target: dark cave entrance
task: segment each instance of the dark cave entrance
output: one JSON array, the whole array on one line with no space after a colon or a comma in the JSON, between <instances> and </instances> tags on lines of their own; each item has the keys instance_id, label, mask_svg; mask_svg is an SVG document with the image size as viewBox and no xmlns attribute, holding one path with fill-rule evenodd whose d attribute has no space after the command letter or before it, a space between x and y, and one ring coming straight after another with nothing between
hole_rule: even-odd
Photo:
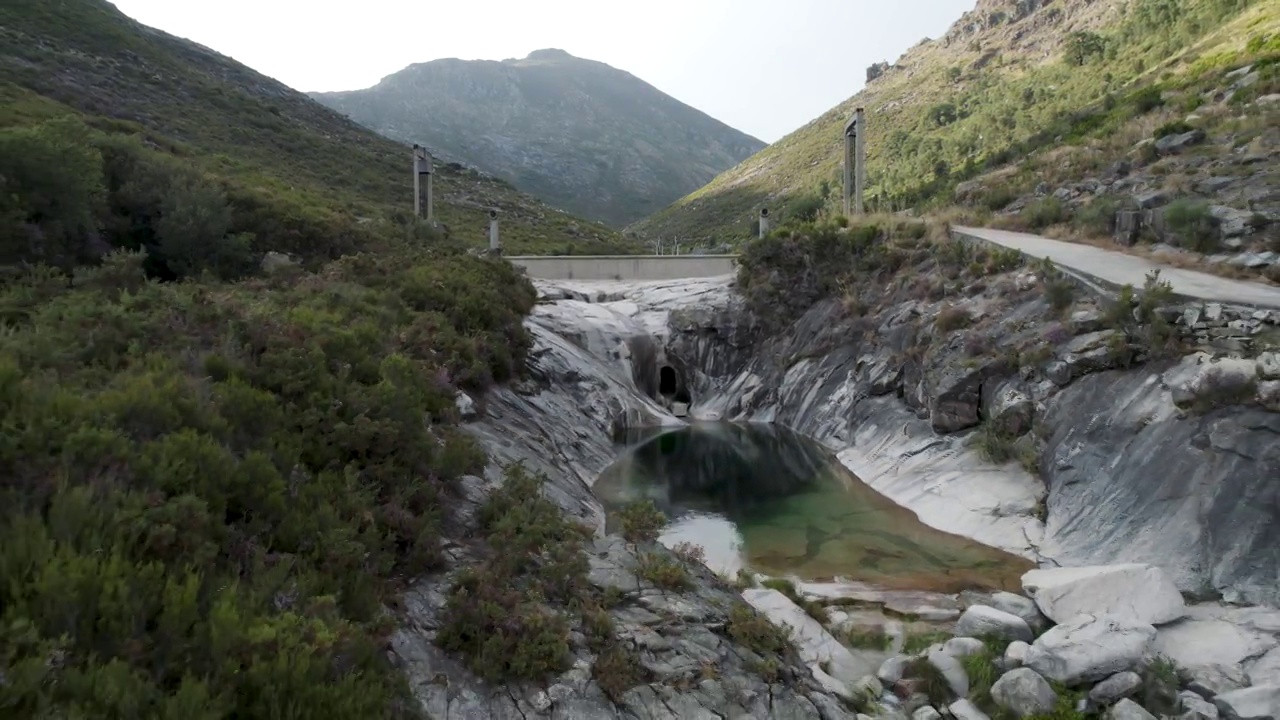
<instances>
[{"instance_id":1,"label":"dark cave entrance","mask_svg":"<svg viewBox=\"0 0 1280 720\"><path fill-rule=\"evenodd\" d=\"M663 396L672 396L676 394L678 386L678 378L674 368L668 366L664 366L660 369L659 376L659 394Z\"/></svg>"},{"instance_id":2,"label":"dark cave entrance","mask_svg":"<svg viewBox=\"0 0 1280 720\"><path fill-rule=\"evenodd\" d=\"M669 402L680 403L687 405L691 404L691 395L678 372L672 366L662 366L659 371L658 394Z\"/></svg>"}]
</instances>

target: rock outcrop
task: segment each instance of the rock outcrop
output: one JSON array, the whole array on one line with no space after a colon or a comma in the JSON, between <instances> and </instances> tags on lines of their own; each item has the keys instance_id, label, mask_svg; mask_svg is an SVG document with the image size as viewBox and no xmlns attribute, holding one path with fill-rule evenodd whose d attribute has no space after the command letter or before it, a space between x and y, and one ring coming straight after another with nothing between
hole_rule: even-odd
<instances>
[{"instance_id":1,"label":"rock outcrop","mask_svg":"<svg viewBox=\"0 0 1280 720\"><path fill-rule=\"evenodd\" d=\"M568 513L599 529L604 515L589 486L614 457L614 437L645 425L680 425L646 389L662 364L677 369L691 394L694 418L781 422L824 443L869 485L917 513L924 523L1038 559L1076 565L1123 561L1130 565L1031 572L1024 593L968 594L948 600L896 601L914 616L961 622L956 640L938 644L919 656L944 674L955 698L948 711L983 712L964 698L971 684L958 658L991 651L1006 671L1021 667L1045 680L1105 685L1092 702L1123 710L1131 679L1155 648L1183 658L1214 642L1213 666L1188 667L1188 691L1219 695L1277 680L1271 642L1280 630L1269 615L1184 607L1178 592L1205 593L1215 590L1245 600L1274 600L1277 559L1267 543L1266 512L1252 518L1223 494L1226 485L1244 497L1264 497L1276 467L1275 415L1258 408L1220 407L1201 415L1179 410L1159 368L1111 369L1103 353L1061 385L1045 375L1051 364L1071 359L1097 322L1074 322L1040 365L979 363L971 373L947 367L968 361L961 336L940 337L927 304L909 301L851 320L835 302L820 301L782 332L767 336L724 278L618 287L587 283L542 283L544 297L527 324L535 340L527 379L476 400L469 429L499 462L521 461L551 477L546 494ZM682 597L664 597L639 585L628 608L615 613L614 622L642 644L651 680L630 691L628 703L608 705L589 676L590 653L543 695L485 687L444 657L427 642L443 586L422 583L410 604L415 629L397 635L397 653L428 707L541 717L759 713L756 717L840 717L879 686L910 686L911 658L871 659L816 641L842 635L811 627L782 594L759 592L756 604L812 641L773 682L752 674L749 651L716 631L723 614L707 598L737 599L732 590L707 575ZM998 465L982 458L964 433L937 432L940 418L988 417L1012 405L1029 414L1008 427L1031 425L1044 446L1038 464L1043 480L1013 464ZM1026 337L1040 301L1031 290L1007 290L1003 300L973 299L971 312L988 334ZM691 699L671 690L688 684L693 661L716 656L733 669ZM1048 700L1025 673L1008 681L1001 693L1017 713ZM625 546L599 541L592 574L633 563ZM963 635L1004 636L1001 647L984 651ZM1257 639L1245 656L1222 649L1241 637ZM1177 484L1180 492L1140 496L1142 489ZM1201 511L1170 520L1165 513L1193 505ZM834 597L816 586L800 586L810 598ZM478 498L499 472L470 486ZM1168 470L1155 478L1141 463L1162 463ZM706 652L674 637L706 638ZM1195 474L1196 482L1180 481L1174 465ZM1237 635L1221 632L1216 619L1241 630ZM429 681L441 672L450 679L444 686Z\"/></svg>"}]
</instances>

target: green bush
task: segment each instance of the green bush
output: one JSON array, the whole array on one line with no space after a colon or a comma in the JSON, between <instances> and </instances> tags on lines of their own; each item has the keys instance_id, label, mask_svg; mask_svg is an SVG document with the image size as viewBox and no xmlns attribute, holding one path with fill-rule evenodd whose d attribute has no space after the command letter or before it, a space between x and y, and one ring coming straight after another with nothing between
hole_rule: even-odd
<instances>
[{"instance_id":1,"label":"green bush","mask_svg":"<svg viewBox=\"0 0 1280 720\"><path fill-rule=\"evenodd\" d=\"M668 521L666 517L651 500L641 500L629 503L618 514L621 525L622 534L628 541L637 543L652 542L657 539L663 527L667 525Z\"/></svg>"},{"instance_id":2,"label":"green bush","mask_svg":"<svg viewBox=\"0 0 1280 720\"><path fill-rule=\"evenodd\" d=\"M513 679L537 679L566 670L571 660L569 649L569 621L565 616L544 606L547 600L568 606L577 606L586 595L587 562L580 546L587 532L566 520L559 508L540 494L545 477L526 473L520 465L509 466L503 486L491 495L479 512L480 531L485 535L489 555L479 567L461 572L453 585L436 642L444 649L461 654L472 671L494 682Z\"/></svg>"},{"instance_id":3,"label":"green bush","mask_svg":"<svg viewBox=\"0 0 1280 720\"><path fill-rule=\"evenodd\" d=\"M682 590L691 586L691 578L686 568L677 560L655 552L647 552L640 555L638 559L637 575L648 580L659 588L670 590Z\"/></svg>"},{"instance_id":4,"label":"green bush","mask_svg":"<svg viewBox=\"0 0 1280 720\"><path fill-rule=\"evenodd\" d=\"M394 580L440 567L438 527L443 496L454 477L482 470L484 458L472 440L453 429L457 380L473 367L495 364L508 375L523 364L521 319L532 302L532 288L505 263L405 249L393 256L353 257L283 284L161 283L146 280L140 252L110 253L99 267L77 268L72 278L38 265L0 287L0 475L0 559L7 581L0 585L5 711L17 717L81 713L96 717L149 717L193 709L238 717L385 717L400 714L407 691L385 658L383 608L397 590ZM402 299L405 288L426 281L425 271L461 290L447 304L412 307ZM544 561L543 591L570 594L582 565L568 555ZM555 618L530 614L521 631L539 639L555 636ZM518 667L536 667L541 651L512 657ZM431 334L410 332L426 319Z\"/></svg>"},{"instance_id":5,"label":"green bush","mask_svg":"<svg viewBox=\"0 0 1280 720\"><path fill-rule=\"evenodd\" d=\"M1048 196L1031 201L1021 212L1020 216L1032 230L1040 230L1064 222L1067 218L1067 209L1061 200L1052 196Z\"/></svg>"},{"instance_id":6,"label":"green bush","mask_svg":"<svg viewBox=\"0 0 1280 720\"><path fill-rule=\"evenodd\" d=\"M729 613L729 618L726 628L729 635L734 641L762 655L785 656L794 651L788 631L772 623L765 617L743 602L735 602Z\"/></svg>"},{"instance_id":7,"label":"green bush","mask_svg":"<svg viewBox=\"0 0 1280 720\"><path fill-rule=\"evenodd\" d=\"M1158 127L1153 133L1153 139L1159 139L1171 135L1176 135L1190 132L1195 129L1184 121L1179 120L1166 123Z\"/></svg>"},{"instance_id":8,"label":"green bush","mask_svg":"<svg viewBox=\"0 0 1280 720\"><path fill-rule=\"evenodd\" d=\"M964 308L956 306L948 306L939 311L935 319L935 326L939 332L947 333L967 327L972 323L972 318L968 312Z\"/></svg>"},{"instance_id":9,"label":"green bush","mask_svg":"<svg viewBox=\"0 0 1280 720\"><path fill-rule=\"evenodd\" d=\"M1174 234L1180 246L1207 254L1214 251L1218 248L1218 223L1211 213L1207 202L1182 198L1171 203L1164 210L1164 220L1166 228Z\"/></svg>"}]
</instances>

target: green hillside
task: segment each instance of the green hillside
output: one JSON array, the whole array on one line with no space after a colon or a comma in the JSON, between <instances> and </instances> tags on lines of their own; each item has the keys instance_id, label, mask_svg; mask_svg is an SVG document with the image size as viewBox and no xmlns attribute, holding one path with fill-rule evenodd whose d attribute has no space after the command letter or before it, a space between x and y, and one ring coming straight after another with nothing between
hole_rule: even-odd
<instances>
[{"instance_id":1,"label":"green hillside","mask_svg":"<svg viewBox=\"0 0 1280 720\"><path fill-rule=\"evenodd\" d=\"M448 234L411 222L407 148L380 138L286 87L196 45L141 27L99 0L11 0L0 6L0 718L351 720L422 717L420 708L387 653L399 595L411 580L445 568L444 541L468 530L448 526L460 477L486 469L483 450L457 427L464 407L483 412L486 389L521 376L531 342L522 322L534 305L534 287L508 263L469 252L482 241L487 206L503 209L509 250L526 251L627 247L608 231L547 208L500 182L455 170L442 172L440 213ZM481 609L545 632L514 635L502 655L528 675L558 671L568 649L567 619L520 593L510 577L491 573L488 585L504 591ZM502 520L505 541L542 550L552 537L572 534L529 478L510 512L539 512L534 543L519 522ZM540 562L507 547L502 557L535 574ZM474 637L473 619L453 622L454 638Z\"/></svg>"},{"instance_id":2,"label":"green hillside","mask_svg":"<svg viewBox=\"0 0 1280 720\"><path fill-rule=\"evenodd\" d=\"M1125 122L1163 106L1162 91L1182 91L1252 58L1262 60L1263 80L1233 99L1235 103L1275 91L1274 59L1280 52L1280 4L1258 0L1099 0L1092 2L980 0L976 9L955 23L943 38L923 41L889 66L868 69L874 77L863 91L666 209L627 229L642 236L731 241L746 236L758 206L767 205L787 216L839 212L842 127L857 106L868 113L868 199L871 209L889 211L950 203L955 187L964 180L1018 161L1038 150L1108 138Z\"/></svg>"},{"instance_id":3,"label":"green hillside","mask_svg":"<svg viewBox=\"0 0 1280 720\"><path fill-rule=\"evenodd\" d=\"M409 147L372 133L296 91L208 49L136 23L105 2L94 0L13 0L0 7L0 127L29 124L50 118L76 114L91 127L108 134L138 134L150 145L222 181L234 205L286 207L287 231L257 239L261 249L328 254L361 245L381 222L406 221L413 211ZM623 249L612 230L547 207L504 182L444 164L436 177L438 218L454 237L477 247L486 241L488 208L497 207L503 214L507 249L514 253L560 252L591 247Z\"/></svg>"}]
</instances>

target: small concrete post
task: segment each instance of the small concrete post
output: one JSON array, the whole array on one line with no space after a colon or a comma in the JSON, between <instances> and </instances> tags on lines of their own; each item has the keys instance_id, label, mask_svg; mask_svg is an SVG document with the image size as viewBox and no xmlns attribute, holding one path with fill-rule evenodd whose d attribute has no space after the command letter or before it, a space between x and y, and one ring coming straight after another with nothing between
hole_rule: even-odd
<instances>
[{"instance_id":1,"label":"small concrete post","mask_svg":"<svg viewBox=\"0 0 1280 720\"><path fill-rule=\"evenodd\" d=\"M865 182L865 114L863 108L856 108L853 116L846 125L844 130L843 197L843 209L846 217L864 213L863 201Z\"/></svg>"},{"instance_id":2,"label":"small concrete post","mask_svg":"<svg viewBox=\"0 0 1280 720\"><path fill-rule=\"evenodd\" d=\"M423 185L422 178L425 174L425 219L430 223L434 222L433 190L432 185L433 161L425 147L415 144L413 148L414 174L414 207L415 217L423 218Z\"/></svg>"},{"instance_id":3,"label":"small concrete post","mask_svg":"<svg viewBox=\"0 0 1280 720\"><path fill-rule=\"evenodd\" d=\"M758 232L758 238L762 239L767 236L769 229L768 208L761 208L759 213Z\"/></svg>"},{"instance_id":4,"label":"small concrete post","mask_svg":"<svg viewBox=\"0 0 1280 720\"><path fill-rule=\"evenodd\" d=\"M497 210L489 210L489 250L491 254L501 254L501 247L499 233L499 222L497 218Z\"/></svg>"},{"instance_id":5,"label":"small concrete post","mask_svg":"<svg viewBox=\"0 0 1280 720\"><path fill-rule=\"evenodd\" d=\"M857 130L855 140L855 161L854 166L855 170L854 195L854 212L859 215L864 214L865 170L865 150L866 126L864 108L858 107L855 111L855 122Z\"/></svg>"}]
</instances>

